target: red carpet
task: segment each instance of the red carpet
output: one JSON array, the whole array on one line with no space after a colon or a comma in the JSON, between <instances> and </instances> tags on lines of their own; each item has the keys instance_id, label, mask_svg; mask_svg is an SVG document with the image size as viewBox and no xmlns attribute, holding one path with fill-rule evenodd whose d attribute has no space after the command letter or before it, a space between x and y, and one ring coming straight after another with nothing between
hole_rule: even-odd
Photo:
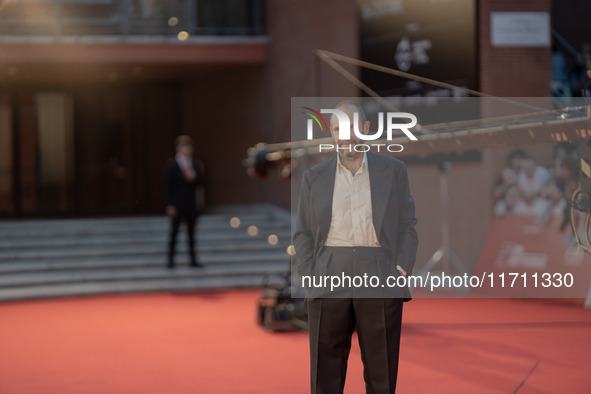
<instances>
[{"instance_id":1,"label":"red carpet","mask_svg":"<svg viewBox=\"0 0 591 394\"><path fill-rule=\"evenodd\" d=\"M272 334L262 331L255 323L255 301L260 291L243 291L196 293L180 295L164 294L119 296L0 304L0 394L28 393L225 393L309 393L307 333ZM518 393L591 393L591 311L559 303L535 301L471 299L416 299L405 305L398 393L513 393L525 379ZM364 393L359 349L355 342L351 357L346 392L351 394Z\"/></svg>"}]
</instances>

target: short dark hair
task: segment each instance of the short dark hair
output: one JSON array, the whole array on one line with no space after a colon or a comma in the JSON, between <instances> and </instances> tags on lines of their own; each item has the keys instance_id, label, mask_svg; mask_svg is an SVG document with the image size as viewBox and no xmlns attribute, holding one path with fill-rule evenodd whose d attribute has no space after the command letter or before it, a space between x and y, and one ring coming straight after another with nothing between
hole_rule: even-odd
<instances>
[{"instance_id":1,"label":"short dark hair","mask_svg":"<svg viewBox=\"0 0 591 394\"><path fill-rule=\"evenodd\" d=\"M507 157L507 160L510 161L514 158L520 158L524 159L528 157L528 156L524 150L520 149L515 149L511 151Z\"/></svg>"},{"instance_id":2,"label":"short dark hair","mask_svg":"<svg viewBox=\"0 0 591 394\"><path fill-rule=\"evenodd\" d=\"M177 148L183 145L192 145L192 138L188 135L180 135L176 137L175 142L175 148Z\"/></svg>"}]
</instances>

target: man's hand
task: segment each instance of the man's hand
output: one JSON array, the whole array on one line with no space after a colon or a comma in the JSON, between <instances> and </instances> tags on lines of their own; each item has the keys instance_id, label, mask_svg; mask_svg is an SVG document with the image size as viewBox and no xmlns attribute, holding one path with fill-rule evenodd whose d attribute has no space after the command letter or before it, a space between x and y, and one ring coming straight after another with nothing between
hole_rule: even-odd
<instances>
[{"instance_id":1,"label":"man's hand","mask_svg":"<svg viewBox=\"0 0 591 394\"><path fill-rule=\"evenodd\" d=\"M172 205L170 205L166 207L166 215L170 217L175 217L177 214L176 208Z\"/></svg>"},{"instance_id":2,"label":"man's hand","mask_svg":"<svg viewBox=\"0 0 591 394\"><path fill-rule=\"evenodd\" d=\"M182 170L183 175L188 182L194 182L197 176L196 171L190 168L188 168Z\"/></svg>"},{"instance_id":3,"label":"man's hand","mask_svg":"<svg viewBox=\"0 0 591 394\"><path fill-rule=\"evenodd\" d=\"M407 273L400 265L396 265L397 270L398 270L403 277L406 277L407 275Z\"/></svg>"}]
</instances>

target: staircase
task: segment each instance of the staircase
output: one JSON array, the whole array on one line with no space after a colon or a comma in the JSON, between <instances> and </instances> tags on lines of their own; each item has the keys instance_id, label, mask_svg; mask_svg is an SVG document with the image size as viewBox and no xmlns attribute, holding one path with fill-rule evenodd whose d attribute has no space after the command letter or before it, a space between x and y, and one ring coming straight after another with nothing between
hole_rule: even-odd
<instances>
[{"instance_id":1,"label":"staircase","mask_svg":"<svg viewBox=\"0 0 591 394\"><path fill-rule=\"evenodd\" d=\"M56 297L73 297L100 294L151 292L186 291L260 286L263 275L269 272L287 272L289 264L290 226L289 213L272 206L236 207L201 216L198 224L197 239L198 258L204 268L190 268L185 232L182 226L177 242L176 268L172 270L165 268L169 220L164 217L6 221L0 222L0 301L4 301ZM276 235L277 241L269 239L269 235Z\"/></svg>"}]
</instances>

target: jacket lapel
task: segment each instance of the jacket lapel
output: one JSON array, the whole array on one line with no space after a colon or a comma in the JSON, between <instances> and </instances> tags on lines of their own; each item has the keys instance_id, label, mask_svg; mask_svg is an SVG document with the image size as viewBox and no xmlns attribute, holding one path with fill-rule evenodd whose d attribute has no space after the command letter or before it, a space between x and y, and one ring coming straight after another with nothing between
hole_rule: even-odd
<instances>
[{"instance_id":1,"label":"jacket lapel","mask_svg":"<svg viewBox=\"0 0 591 394\"><path fill-rule=\"evenodd\" d=\"M329 231L332 215L332 207L334 188L335 177L337 160L335 155L325 163L327 164L318 170L318 176L316 179L316 186L311 190L314 190L315 212L323 239L325 239Z\"/></svg>"},{"instance_id":2,"label":"jacket lapel","mask_svg":"<svg viewBox=\"0 0 591 394\"><path fill-rule=\"evenodd\" d=\"M368 167L370 179L370 183L372 210L372 217L375 230L378 237L380 236L385 210L390 199L392 171L386 171L387 167L379 159L378 154L370 152L367 152Z\"/></svg>"}]
</instances>

